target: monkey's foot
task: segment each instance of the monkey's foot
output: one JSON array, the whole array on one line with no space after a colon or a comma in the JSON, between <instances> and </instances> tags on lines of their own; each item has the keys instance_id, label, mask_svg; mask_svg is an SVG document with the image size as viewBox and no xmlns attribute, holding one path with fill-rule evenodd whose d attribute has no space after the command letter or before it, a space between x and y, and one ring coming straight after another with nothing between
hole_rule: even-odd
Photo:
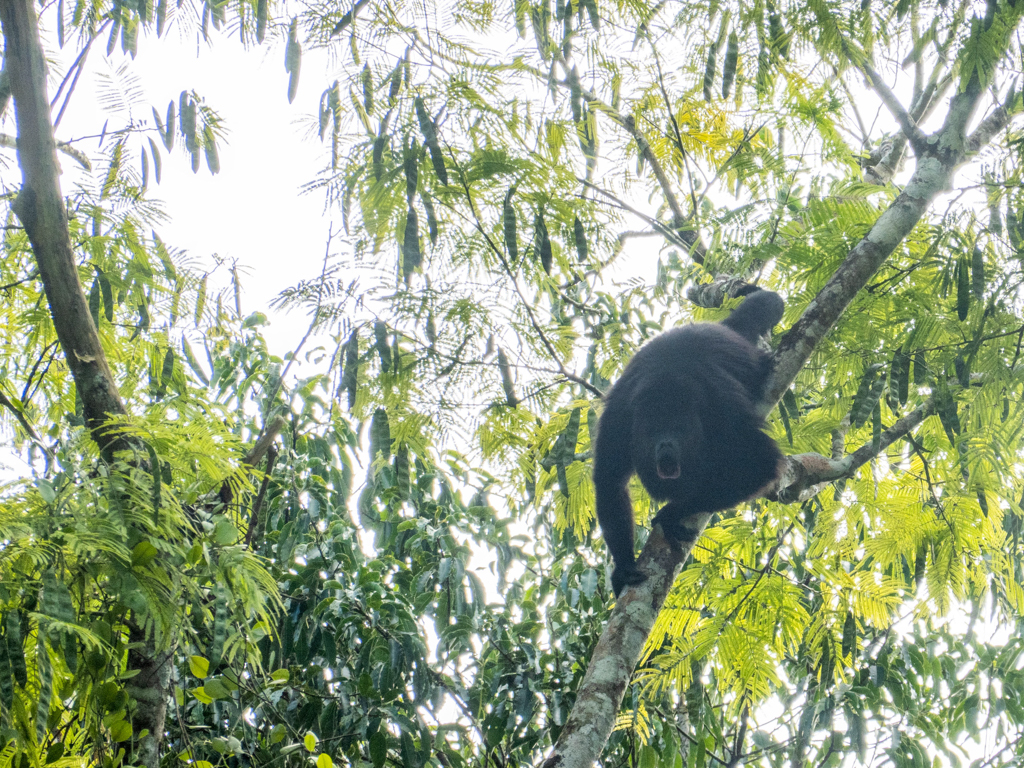
<instances>
[{"instance_id":1,"label":"monkey's foot","mask_svg":"<svg viewBox=\"0 0 1024 768\"><path fill-rule=\"evenodd\" d=\"M668 541L681 543L694 541L697 531L688 524L689 515L685 514L677 507L670 503L661 509L652 521L654 525L660 525Z\"/></svg>"},{"instance_id":2,"label":"monkey's foot","mask_svg":"<svg viewBox=\"0 0 1024 768\"><path fill-rule=\"evenodd\" d=\"M614 569L611 578L611 583L615 597L618 598L627 586L633 586L641 584L646 580L646 576L634 567L627 569L620 566Z\"/></svg>"}]
</instances>

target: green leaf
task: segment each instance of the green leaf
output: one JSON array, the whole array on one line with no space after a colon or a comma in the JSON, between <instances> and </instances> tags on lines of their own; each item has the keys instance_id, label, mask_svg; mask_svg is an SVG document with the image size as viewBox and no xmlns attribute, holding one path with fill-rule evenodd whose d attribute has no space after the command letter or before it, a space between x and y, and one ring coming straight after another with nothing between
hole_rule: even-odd
<instances>
[{"instance_id":1,"label":"green leaf","mask_svg":"<svg viewBox=\"0 0 1024 768\"><path fill-rule=\"evenodd\" d=\"M369 752L371 760L375 768L382 768L386 762L387 754L387 739L385 734L380 731L377 731L369 736Z\"/></svg>"},{"instance_id":2,"label":"green leaf","mask_svg":"<svg viewBox=\"0 0 1024 768\"><path fill-rule=\"evenodd\" d=\"M191 674L198 679L205 679L209 673L210 663L204 656L193 655L188 658L188 663Z\"/></svg>"}]
</instances>

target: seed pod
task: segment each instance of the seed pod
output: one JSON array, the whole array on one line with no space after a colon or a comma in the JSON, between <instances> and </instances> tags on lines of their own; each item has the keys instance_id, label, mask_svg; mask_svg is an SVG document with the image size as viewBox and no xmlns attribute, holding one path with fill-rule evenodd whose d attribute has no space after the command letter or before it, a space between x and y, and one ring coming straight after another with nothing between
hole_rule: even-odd
<instances>
[{"instance_id":1,"label":"seed pod","mask_svg":"<svg viewBox=\"0 0 1024 768\"><path fill-rule=\"evenodd\" d=\"M580 7L585 7L593 30L597 31L600 27L600 19L597 4L597 0L580 0Z\"/></svg>"},{"instance_id":2,"label":"seed pod","mask_svg":"<svg viewBox=\"0 0 1024 768\"><path fill-rule=\"evenodd\" d=\"M506 403L511 407L515 407L519 401L515 393L514 385L511 373L509 362L503 350L499 347L497 351L497 360L503 388L506 399Z\"/></svg>"},{"instance_id":3,"label":"seed pod","mask_svg":"<svg viewBox=\"0 0 1024 768\"><path fill-rule=\"evenodd\" d=\"M381 135L375 138L372 149L372 166L374 179L379 181L383 174L383 154L387 141L387 136Z\"/></svg>"},{"instance_id":4,"label":"seed pod","mask_svg":"<svg viewBox=\"0 0 1024 768\"><path fill-rule=\"evenodd\" d=\"M1001 237L1003 228L1002 223L1001 211L998 201L993 201L989 203L989 212L990 216L989 227L989 231L996 237Z\"/></svg>"},{"instance_id":5,"label":"seed pod","mask_svg":"<svg viewBox=\"0 0 1024 768\"><path fill-rule=\"evenodd\" d=\"M375 345L380 358L382 371L386 373L390 371L392 359L391 350L388 344L387 337L387 329L385 324L379 320L374 323Z\"/></svg>"},{"instance_id":6,"label":"seed pod","mask_svg":"<svg viewBox=\"0 0 1024 768\"><path fill-rule=\"evenodd\" d=\"M552 249L545 221L544 220L543 211L538 211L535 221L535 250L540 259L543 268L546 274L550 275L552 264Z\"/></svg>"},{"instance_id":7,"label":"seed pod","mask_svg":"<svg viewBox=\"0 0 1024 768\"><path fill-rule=\"evenodd\" d=\"M229 606L228 599L229 593L222 583L218 583L214 590L214 620L211 644L208 651L208 656L211 670L220 664L224 646L228 633L228 620Z\"/></svg>"},{"instance_id":8,"label":"seed pod","mask_svg":"<svg viewBox=\"0 0 1024 768\"><path fill-rule=\"evenodd\" d=\"M936 388L935 401L936 411L951 444L955 444L956 436L961 432L961 426L958 415L956 401L943 382Z\"/></svg>"},{"instance_id":9,"label":"seed pod","mask_svg":"<svg viewBox=\"0 0 1024 768\"><path fill-rule=\"evenodd\" d=\"M570 87L570 104L574 122L580 122L583 116L582 95L582 91L577 68L574 66L569 75L568 79Z\"/></svg>"},{"instance_id":10,"label":"seed pod","mask_svg":"<svg viewBox=\"0 0 1024 768\"><path fill-rule=\"evenodd\" d=\"M407 215L402 246L403 262L403 274L407 282L412 272L421 266L422 256L419 239L417 211L410 204Z\"/></svg>"},{"instance_id":11,"label":"seed pod","mask_svg":"<svg viewBox=\"0 0 1024 768\"><path fill-rule=\"evenodd\" d=\"M431 198L427 195L421 194L420 198L425 210L428 228L428 235L432 246L436 246L439 229L434 207Z\"/></svg>"},{"instance_id":12,"label":"seed pod","mask_svg":"<svg viewBox=\"0 0 1024 768\"><path fill-rule=\"evenodd\" d=\"M738 38L737 34L734 30L729 36L723 66L723 74L722 95L723 99L728 99L736 74L738 59Z\"/></svg>"},{"instance_id":13,"label":"seed pod","mask_svg":"<svg viewBox=\"0 0 1024 768\"><path fill-rule=\"evenodd\" d=\"M418 145L414 142L412 148L404 154L403 167L405 173L407 184L406 194L408 203L411 205L417 191L418 183Z\"/></svg>"},{"instance_id":14,"label":"seed pod","mask_svg":"<svg viewBox=\"0 0 1024 768\"><path fill-rule=\"evenodd\" d=\"M864 373L851 407L851 423L853 427L857 428L863 425L872 412L872 408L879 398L886 379L884 374L879 375L882 364L872 364Z\"/></svg>"},{"instance_id":15,"label":"seed pod","mask_svg":"<svg viewBox=\"0 0 1024 768\"><path fill-rule=\"evenodd\" d=\"M517 33L520 38L524 38L526 33L526 14L529 9L529 4L528 0L513 0L513 11Z\"/></svg>"},{"instance_id":16,"label":"seed pod","mask_svg":"<svg viewBox=\"0 0 1024 768\"><path fill-rule=\"evenodd\" d=\"M929 374L925 358L925 353L923 349L920 349L915 352L913 359L913 378L915 385L919 386L926 385L929 379Z\"/></svg>"},{"instance_id":17,"label":"seed pod","mask_svg":"<svg viewBox=\"0 0 1024 768\"><path fill-rule=\"evenodd\" d=\"M153 162L154 169L154 173L157 184L159 184L161 180L162 170L162 157L155 143L151 137L147 137ZM143 152L145 155L145 148Z\"/></svg>"},{"instance_id":18,"label":"seed pod","mask_svg":"<svg viewBox=\"0 0 1024 768\"><path fill-rule=\"evenodd\" d=\"M954 368L957 379L961 386L967 388L970 384L970 371L967 362L960 351L954 358Z\"/></svg>"},{"instance_id":19,"label":"seed pod","mask_svg":"<svg viewBox=\"0 0 1024 768\"><path fill-rule=\"evenodd\" d=\"M208 124L204 130L204 143L203 147L207 166L211 174L215 175L220 171L219 157L216 143L212 127Z\"/></svg>"},{"instance_id":20,"label":"seed pod","mask_svg":"<svg viewBox=\"0 0 1024 768\"><path fill-rule=\"evenodd\" d=\"M166 149L170 152L173 149L175 137L175 113L173 100L168 103L166 125L165 133L161 137Z\"/></svg>"},{"instance_id":21,"label":"seed pod","mask_svg":"<svg viewBox=\"0 0 1024 768\"><path fill-rule=\"evenodd\" d=\"M257 43L262 43L264 39L267 25L268 15L268 0L257 0L257 6L256 19L257 23L256 30Z\"/></svg>"},{"instance_id":22,"label":"seed pod","mask_svg":"<svg viewBox=\"0 0 1024 768\"><path fill-rule=\"evenodd\" d=\"M288 98L289 103L292 103L297 93L301 63L301 46L297 37L297 17L292 19L289 29L288 41L286 45L286 52L285 69L289 73Z\"/></svg>"},{"instance_id":23,"label":"seed pod","mask_svg":"<svg viewBox=\"0 0 1024 768\"><path fill-rule=\"evenodd\" d=\"M955 267L957 283L957 314L960 321L966 320L969 311L971 299L971 291L969 267L969 262L966 256L960 256Z\"/></svg>"},{"instance_id":24,"label":"seed pod","mask_svg":"<svg viewBox=\"0 0 1024 768\"><path fill-rule=\"evenodd\" d=\"M982 301L984 296L985 280L985 267L984 256L982 250L976 246L973 251L971 268L972 284L972 290L975 300Z\"/></svg>"},{"instance_id":25,"label":"seed pod","mask_svg":"<svg viewBox=\"0 0 1024 768\"><path fill-rule=\"evenodd\" d=\"M373 88L372 73L369 68L368 64L365 64L361 73L361 79L364 101L364 108L368 114L372 113L374 101L373 98Z\"/></svg>"},{"instance_id":26,"label":"seed pod","mask_svg":"<svg viewBox=\"0 0 1024 768\"><path fill-rule=\"evenodd\" d=\"M578 261L582 263L586 262L589 257L589 248L584 227L578 216L574 217L574 238Z\"/></svg>"},{"instance_id":27,"label":"seed pod","mask_svg":"<svg viewBox=\"0 0 1024 768\"><path fill-rule=\"evenodd\" d=\"M759 96L762 96L768 92L773 84L772 73L771 60L767 50L763 43L760 44L758 58L758 67L756 75L756 91Z\"/></svg>"},{"instance_id":28,"label":"seed pod","mask_svg":"<svg viewBox=\"0 0 1024 768\"><path fill-rule=\"evenodd\" d=\"M431 157L432 164L439 179L443 185L448 186L448 175L439 143L434 122L426 110L422 97L417 97L414 102L420 129Z\"/></svg>"},{"instance_id":29,"label":"seed pod","mask_svg":"<svg viewBox=\"0 0 1024 768\"><path fill-rule=\"evenodd\" d=\"M890 388L895 390L896 400L901 405L906 404L909 393L910 359L908 355L899 349L894 355L891 367L889 382Z\"/></svg>"},{"instance_id":30,"label":"seed pod","mask_svg":"<svg viewBox=\"0 0 1024 768\"><path fill-rule=\"evenodd\" d=\"M389 102L393 103L399 94L402 82L402 63L400 59L399 62L392 72L390 77L389 92L388 96Z\"/></svg>"},{"instance_id":31,"label":"seed pod","mask_svg":"<svg viewBox=\"0 0 1024 768\"><path fill-rule=\"evenodd\" d=\"M856 621L852 612L848 610L844 624L842 638L842 650L843 656L852 658L852 654L856 651Z\"/></svg>"},{"instance_id":32,"label":"seed pod","mask_svg":"<svg viewBox=\"0 0 1024 768\"><path fill-rule=\"evenodd\" d=\"M504 199L503 206L503 226L505 243L511 265L515 265L518 260L517 227L517 219L515 210L511 203L512 197L515 191L515 186L509 188Z\"/></svg>"},{"instance_id":33,"label":"seed pod","mask_svg":"<svg viewBox=\"0 0 1024 768\"><path fill-rule=\"evenodd\" d=\"M358 329L353 329L345 348L345 361L341 385L348 393L348 403L350 410L354 407L357 391L359 359Z\"/></svg>"},{"instance_id":34,"label":"seed pod","mask_svg":"<svg viewBox=\"0 0 1024 768\"><path fill-rule=\"evenodd\" d=\"M380 407L375 410L371 421L370 432L370 453L371 459L375 459L379 452L385 459L389 459L391 455L391 437L387 413L384 408Z\"/></svg>"},{"instance_id":35,"label":"seed pod","mask_svg":"<svg viewBox=\"0 0 1024 768\"><path fill-rule=\"evenodd\" d=\"M395 454L395 478L397 495L400 500L407 500L410 495L410 466L408 446L403 443L397 450Z\"/></svg>"},{"instance_id":36,"label":"seed pod","mask_svg":"<svg viewBox=\"0 0 1024 768\"><path fill-rule=\"evenodd\" d=\"M712 91L717 64L717 42L712 42L709 47L703 82L703 94L705 101L711 102L712 98Z\"/></svg>"}]
</instances>

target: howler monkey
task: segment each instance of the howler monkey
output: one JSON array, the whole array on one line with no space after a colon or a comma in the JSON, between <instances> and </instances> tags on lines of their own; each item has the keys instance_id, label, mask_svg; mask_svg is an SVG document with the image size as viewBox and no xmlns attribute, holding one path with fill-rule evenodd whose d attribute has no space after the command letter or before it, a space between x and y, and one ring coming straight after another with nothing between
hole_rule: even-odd
<instances>
[{"instance_id":1,"label":"howler monkey","mask_svg":"<svg viewBox=\"0 0 1024 768\"><path fill-rule=\"evenodd\" d=\"M770 356L756 346L758 337L771 329L782 317L784 306L779 294L757 289L723 322L695 324L666 331L640 348L606 396L594 448L594 477L598 520L615 565L611 582L616 596L627 585L645 580L636 567L634 551L634 516L628 489L629 478L636 473L653 499L674 502L660 511L656 519L673 538L680 520L691 513L720 511L755 496L778 476L781 454L775 442L762 431L763 419L756 410L772 367Z\"/></svg>"}]
</instances>

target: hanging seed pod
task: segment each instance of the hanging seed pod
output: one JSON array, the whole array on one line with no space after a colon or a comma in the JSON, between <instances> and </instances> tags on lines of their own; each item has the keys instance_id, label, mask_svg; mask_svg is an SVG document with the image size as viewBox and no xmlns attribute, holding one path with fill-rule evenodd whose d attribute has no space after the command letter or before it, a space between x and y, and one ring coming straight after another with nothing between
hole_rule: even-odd
<instances>
[{"instance_id":1,"label":"hanging seed pod","mask_svg":"<svg viewBox=\"0 0 1024 768\"><path fill-rule=\"evenodd\" d=\"M703 94L705 101L711 102L712 98L712 91L717 65L717 42L712 42L709 47L703 82Z\"/></svg>"},{"instance_id":2,"label":"hanging seed pod","mask_svg":"<svg viewBox=\"0 0 1024 768\"><path fill-rule=\"evenodd\" d=\"M514 407L518 404L519 400L515 393L514 384L511 373L509 362L503 350L498 346L497 355L497 359L502 385L506 400L507 405Z\"/></svg>"},{"instance_id":3,"label":"hanging seed pod","mask_svg":"<svg viewBox=\"0 0 1024 768\"><path fill-rule=\"evenodd\" d=\"M578 216L574 217L574 239L578 260L581 264L585 262L589 259L589 248L584 227Z\"/></svg>"},{"instance_id":4,"label":"hanging seed pod","mask_svg":"<svg viewBox=\"0 0 1024 768\"><path fill-rule=\"evenodd\" d=\"M966 256L959 257L955 268L957 283L957 314L960 321L966 320L969 311L971 300L971 289L969 267L969 262Z\"/></svg>"},{"instance_id":5,"label":"hanging seed pod","mask_svg":"<svg viewBox=\"0 0 1024 768\"><path fill-rule=\"evenodd\" d=\"M376 321L374 325L375 345L380 358L382 371L386 373L390 371L392 360L391 349L388 343L386 325L381 321Z\"/></svg>"},{"instance_id":6,"label":"hanging seed pod","mask_svg":"<svg viewBox=\"0 0 1024 768\"><path fill-rule=\"evenodd\" d=\"M372 113L374 104L372 72L369 68L368 64L365 64L361 73L361 82L363 91L364 107L368 115Z\"/></svg>"},{"instance_id":7,"label":"hanging seed pod","mask_svg":"<svg viewBox=\"0 0 1024 768\"><path fill-rule=\"evenodd\" d=\"M418 145L414 142L412 147L406 151L403 161L403 168L405 173L407 184L406 194L407 196L407 202L411 205L417 191L418 183Z\"/></svg>"},{"instance_id":8,"label":"hanging seed pod","mask_svg":"<svg viewBox=\"0 0 1024 768\"><path fill-rule=\"evenodd\" d=\"M434 122L426 110L422 97L416 97L415 102L415 108L420 129L431 157L431 161L436 174L443 185L448 186L448 177L443 155L439 143Z\"/></svg>"},{"instance_id":9,"label":"hanging seed pod","mask_svg":"<svg viewBox=\"0 0 1024 768\"><path fill-rule=\"evenodd\" d=\"M976 246L973 251L971 268L972 284L972 292L975 300L982 301L984 296L985 282L985 267L984 256L982 250Z\"/></svg>"},{"instance_id":10,"label":"hanging seed pod","mask_svg":"<svg viewBox=\"0 0 1024 768\"><path fill-rule=\"evenodd\" d=\"M438 224L432 200L428 195L421 194L420 198L425 210L428 228L428 235L432 246L436 246L439 231Z\"/></svg>"},{"instance_id":11,"label":"hanging seed pod","mask_svg":"<svg viewBox=\"0 0 1024 768\"><path fill-rule=\"evenodd\" d=\"M913 378L915 385L920 386L927 385L929 380L929 373L925 357L924 349L920 349L915 352L913 359Z\"/></svg>"},{"instance_id":12,"label":"hanging seed pod","mask_svg":"<svg viewBox=\"0 0 1024 768\"><path fill-rule=\"evenodd\" d=\"M880 375L882 364L872 364L864 373L851 407L851 425L856 428L862 426L870 415L873 407L880 397L886 381L885 373Z\"/></svg>"},{"instance_id":13,"label":"hanging seed pod","mask_svg":"<svg viewBox=\"0 0 1024 768\"><path fill-rule=\"evenodd\" d=\"M542 211L538 211L535 221L535 250L540 259L542 267L546 274L550 275L552 264L552 249L547 228Z\"/></svg>"},{"instance_id":14,"label":"hanging seed pod","mask_svg":"<svg viewBox=\"0 0 1024 768\"><path fill-rule=\"evenodd\" d=\"M504 199L503 206L503 225L505 245L508 253L510 265L515 265L518 261L517 226L517 219L515 210L511 203L512 197L515 191L515 186L509 188Z\"/></svg>"},{"instance_id":15,"label":"hanging seed pod","mask_svg":"<svg viewBox=\"0 0 1024 768\"><path fill-rule=\"evenodd\" d=\"M262 43L264 39L266 31L268 18L268 0L257 0L256 21L256 37L258 43Z\"/></svg>"},{"instance_id":16,"label":"hanging seed pod","mask_svg":"<svg viewBox=\"0 0 1024 768\"><path fill-rule=\"evenodd\" d=\"M359 360L359 351L358 330L354 328L346 344L344 368L341 383L341 387L346 390L348 397L348 405L350 410L354 407L356 399L358 378Z\"/></svg>"},{"instance_id":17,"label":"hanging seed pod","mask_svg":"<svg viewBox=\"0 0 1024 768\"><path fill-rule=\"evenodd\" d=\"M996 237L1001 237L1003 229L1000 206L998 201L992 200L989 204L989 213L990 217L989 226L989 231Z\"/></svg>"},{"instance_id":18,"label":"hanging seed pod","mask_svg":"<svg viewBox=\"0 0 1024 768\"><path fill-rule=\"evenodd\" d=\"M735 79L737 69L739 49L738 38L737 34L734 30L729 36L723 66L722 99L728 99L732 85Z\"/></svg>"},{"instance_id":19,"label":"hanging seed pod","mask_svg":"<svg viewBox=\"0 0 1024 768\"><path fill-rule=\"evenodd\" d=\"M568 78L570 87L570 104L574 122L579 123L582 119L583 115L582 96L582 91L577 68L574 66L570 73Z\"/></svg>"},{"instance_id":20,"label":"hanging seed pod","mask_svg":"<svg viewBox=\"0 0 1024 768\"><path fill-rule=\"evenodd\" d=\"M403 261L403 273L407 282L412 273L421 266L422 256L419 239L418 218L415 210L410 203L407 216L402 247Z\"/></svg>"},{"instance_id":21,"label":"hanging seed pod","mask_svg":"<svg viewBox=\"0 0 1024 768\"><path fill-rule=\"evenodd\" d=\"M301 46L297 37L297 17L292 19L289 29L286 51L285 70L289 73L288 98L289 103L293 102L297 93L301 63Z\"/></svg>"},{"instance_id":22,"label":"hanging seed pod","mask_svg":"<svg viewBox=\"0 0 1024 768\"><path fill-rule=\"evenodd\" d=\"M386 460L391 458L391 436L388 415L384 408L380 407L375 410L371 421L370 432L370 454L372 460L380 453Z\"/></svg>"},{"instance_id":23,"label":"hanging seed pod","mask_svg":"<svg viewBox=\"0 0 1024 768\"><path fill-rule=\"evenodd\" d=\"M387 136L381 135L375 138L372 149L372 166L374 179L379 181L383 174L383 154L387 141Z\"/></svg>"}]
</instances>

